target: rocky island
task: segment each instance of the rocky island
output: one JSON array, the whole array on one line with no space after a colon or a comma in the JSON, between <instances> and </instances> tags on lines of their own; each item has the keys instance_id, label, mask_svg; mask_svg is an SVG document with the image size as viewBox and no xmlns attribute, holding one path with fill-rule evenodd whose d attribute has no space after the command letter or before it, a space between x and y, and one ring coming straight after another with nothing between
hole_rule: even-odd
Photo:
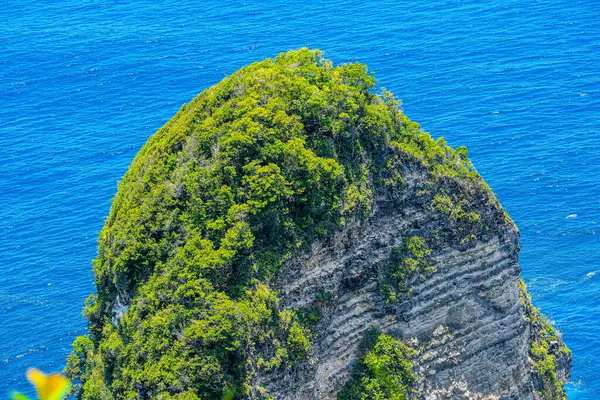
<instances>
[{"instance_id":1,"label":"rocky island","mask_svg":"<svg viewBox=\"0 0 600 400\"><path fill-rule=\"evenodd\" d=\"M74 383L74 396L90 399L564 399L563 384L569 380L571 357L559 334L532 304L519 274L519 231L475 169L464 147L451 149L442 138L435 140L404 115L397 100L388 92L374 93L374 77L359 63L335 66L318 51L300 49L245 67L198 95L147 141L123 178L99 240L99 253L94 265L97 293L88 299L84 312L89 321L89 334L76 339L65 370Z\"/></svg>"}]
</instances>

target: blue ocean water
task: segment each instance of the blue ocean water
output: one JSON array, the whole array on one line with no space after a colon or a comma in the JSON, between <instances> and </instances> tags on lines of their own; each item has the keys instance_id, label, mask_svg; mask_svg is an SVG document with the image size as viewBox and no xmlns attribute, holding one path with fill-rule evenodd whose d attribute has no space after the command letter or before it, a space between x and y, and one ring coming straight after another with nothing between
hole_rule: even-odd
<instances>
[{"instance_id":1,"label":"blue ocean water","mask_svg":"<svg viewBox=\"0 0 600 400\"><path fill-rule=\"evenodd\" d=\"M62 369L73 338L87 330L81 311L84 300L94 289L90 262L96 255L96 239L120 179L141 145L186 102L240 67L284 51L305 46L322 49L336 63L358 60L368 64L382 84L403 100L406 114L436 136L443 136L454 146L467 145L474 163L522 231L521 264L534 301L560 329L575 358L571 384L567 387L570 399L600 399L600 261L600 4L597 0L413 1L214 1L43 1L0 1L0 291L0 398L12 388L28 390L23 374L30 365L49 371Z\"/></svg>"}]
</instances>

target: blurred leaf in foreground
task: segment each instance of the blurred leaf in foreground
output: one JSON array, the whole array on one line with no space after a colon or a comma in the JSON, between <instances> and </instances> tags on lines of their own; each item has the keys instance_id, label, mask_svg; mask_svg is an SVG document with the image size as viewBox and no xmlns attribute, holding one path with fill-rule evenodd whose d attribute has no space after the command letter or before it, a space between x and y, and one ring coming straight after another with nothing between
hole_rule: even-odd
<instances>
[{"instance_id":1,"label":"blurred leaf in foreground","mask_svg":"<svg viewBox=\"0 0 600 400\"><path fill-rule=\"evenodd\" d=\"M70 381L61 374L51 374L47 375L35 368L31 368L27 372L26 376L30 383L35 386L38 397L39 400L59 400L64 399L70 386ZM20 393L12 393L12 400L29 400L27 397Z\"/></svg>"}]
</instances>

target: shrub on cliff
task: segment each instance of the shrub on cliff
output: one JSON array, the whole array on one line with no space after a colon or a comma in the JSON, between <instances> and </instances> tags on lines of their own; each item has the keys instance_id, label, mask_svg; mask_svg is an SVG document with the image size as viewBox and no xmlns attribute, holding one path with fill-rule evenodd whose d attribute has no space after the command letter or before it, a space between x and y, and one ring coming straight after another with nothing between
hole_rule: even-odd
<instances>
[{"instance_id":1,"label":"shrub on cliff","mask_svg":"<svg viewBox=\"0 0 600 400\"><path fill-rule=\"evenodd\" d=\"M416 382L416 378L411 371L413 364L411 358L416 355L416 351L405 345L398 339L390 335L380 334L375 337L374 343L366 343L366 349L354 366L349 380L338 394L338 400L406 400L410 398L414 391L413 387ZM373 331L368 331L366 336L373 335Z\"/></svg>"}]
</instances>

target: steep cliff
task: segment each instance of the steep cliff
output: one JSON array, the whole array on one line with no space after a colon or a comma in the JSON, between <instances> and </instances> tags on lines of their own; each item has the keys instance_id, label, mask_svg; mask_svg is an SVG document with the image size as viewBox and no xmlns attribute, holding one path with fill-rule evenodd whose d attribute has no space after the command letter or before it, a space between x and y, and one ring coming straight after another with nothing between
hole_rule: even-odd
<instances>
[{"instance_id":1,"label":"steep cliff","mask_svg":"<svg viewBox=\"0 0 600 400\"><path fill-rule=\"evenodd\" d=\"M519 277L519 233L470 162L465 148L453 150L441 139L435 141L402 113L396 100L385 90L382 96L373 93L374 78L360 63L334 66L317 51L303 49L247 66L198 96L147 141L123 179L100 237L98 260L94 262L97 290L85 307L91 335L77 338L67 366L77 396L87 399L153 398L168 399L337 399L455 399L562 399L562 384L569 379L571 356L557 332L532 305Z\"/></svg>"}]
</instances>

